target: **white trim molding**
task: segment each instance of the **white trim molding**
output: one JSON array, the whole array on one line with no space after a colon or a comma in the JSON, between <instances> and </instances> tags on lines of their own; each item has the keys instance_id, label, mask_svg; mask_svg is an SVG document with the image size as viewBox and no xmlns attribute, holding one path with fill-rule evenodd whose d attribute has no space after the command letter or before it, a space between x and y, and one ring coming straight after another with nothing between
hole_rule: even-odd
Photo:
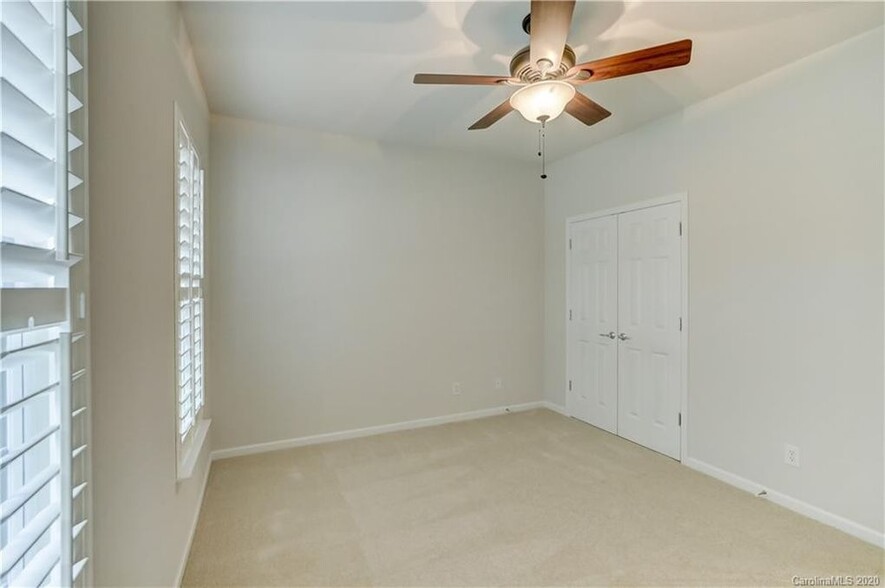
<instances>
[{"instance_id":1,"label":"white trim molding","mask_svg":"<svg viewBox=\"0 0 885 588\"><path fill-rule=\"evenodd\" d=\"M197 421L194 434L190 436L186 443L180 447L179 454L179 459L177 465L177 481L181 482L192 477L195 468L203 449L208 435L208 431L211 424L211 419L201 419Z\"/></svg>"},{"instance_id":2,"label":"white trim molding","mask_svg":"<svg viewBox=\"0 0 885 588\"><path fill-rule=\"evenodd\" d=\"M764 497L772 502L797 513L837 529L873 545L885 549L885 534L815 506L783 493L769 489L761 484L694 458L689 457L684 460L684 465L699 472L703 473L744 491L757 495L765 491Z\"/></svg>"},{"instance_id":3,"label":"white trim molding","mask_svg":"<svg viewBox=\"0 0 885 588\"><path fill-rule=\"evenodd\" d=\"M679 202L687 207L688 199L688 193L685 191L675 193L670 195L648 199L605 209L571 216L566 219L566 226L573 223L645 209L672 203Z\"/></svg>"},{"instance_id":4,"label":"white trim molding","mask_svg":"<svg viewBox=\"0 0 885 588\"><path fill-rule=\"evenodd\" d=\"M189 535L182 560L180 564L179 569L174 586L180 588L183 581L185 572L200 516L204 500L205 491L207 487L212 463L210 458L205 465L205 472L197 503L197 508L193 518Z\"/></svg>"},{"instance_id":5,"label":"white trim molding","mask_svg":"<svg viewBox=\"0 0 885 588\"><path fill-rule=\"evenodd\" d=\"M503 406L467 412L355 429L280 440L216 450L211 453L212 461L229 458L337 441L371 436L381 434L422 428L445 424L472 420L541 408L548 408L547 403L543 401L536 401L517 405Z\"/></svg>"},{"instance_id":6,"label":"white trim molding","mask_svg":"<svg viewBox=\"0 0 885 588\"><path fill-rule=\"evenodd\" d=\"M551 401L542 401L541 404L543 407L551 411L567 417L570 417L567 410L565 406L555 403Z\"/></svg>"}]
</instances>

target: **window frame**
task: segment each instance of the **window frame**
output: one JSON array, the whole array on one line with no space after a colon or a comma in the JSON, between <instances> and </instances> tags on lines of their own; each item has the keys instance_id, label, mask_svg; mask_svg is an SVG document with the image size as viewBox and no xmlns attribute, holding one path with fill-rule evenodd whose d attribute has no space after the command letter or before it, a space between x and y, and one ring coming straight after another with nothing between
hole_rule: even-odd
<instances>
[{"instance_id":1,"label":"window frame","mask_svg":"<svg viewBox=\"0 0 885 588\"><path fill-rule=\"evenodd\" d=\"M210 422L205 416L206 399L205 382L205 268L204 257L205 215L205 170L201 165L202 160L178 105L174 103L173 152L173 188L172 192L174 215L173 229L174 243L173 251L174 323L173 347L174 351L174 432L176 440L176 477L179 482L192 476L207 435ZM183 137L191 159L189 183L192 214L195 200L194 185L199 184L199 238L195 236L192 225L188 244L191 248L188 260L192 268L186 277L182 271L181 190L182 142ZM189 380L182 381L182 359L181 334L184 321L182 315L183 303L189 306L188 316L190 344L189 348L191 423L182 434L183 400L182 388ZM200 348L195 347L195 311L196 307L200 307ZM200 270L193 272L194 246L195 238L199 239ZM202 389L199 406L196 406L198 377ZM199 351L200 361L198 366L194 358L194 351ZM186 278L189 282L186 288L181 283ZM199 285L194 289L193 280L199 280ZM199 291L196 297L191 293L195 289ZM183 296L184 289L188 290L188 296Z\"/></svg>"}]
</instances>

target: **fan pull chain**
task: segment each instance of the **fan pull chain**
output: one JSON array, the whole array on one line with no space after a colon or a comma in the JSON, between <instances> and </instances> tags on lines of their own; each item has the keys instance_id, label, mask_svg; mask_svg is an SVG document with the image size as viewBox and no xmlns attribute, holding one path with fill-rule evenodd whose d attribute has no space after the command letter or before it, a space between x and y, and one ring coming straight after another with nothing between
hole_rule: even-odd
<instances>
[{"instance_id":1,"label":"fan pull chain","mask_svg":"<svg viewBox=\"0 0 885 588\"><path fill-rule=\"evenodd\" d=\"M546 168L546 120L541 121L541 128L539 131L539 141L540 145L539 150L539 155L542 159L542 164L541 179L547 179Z\"/></svg>"}]
</instances>

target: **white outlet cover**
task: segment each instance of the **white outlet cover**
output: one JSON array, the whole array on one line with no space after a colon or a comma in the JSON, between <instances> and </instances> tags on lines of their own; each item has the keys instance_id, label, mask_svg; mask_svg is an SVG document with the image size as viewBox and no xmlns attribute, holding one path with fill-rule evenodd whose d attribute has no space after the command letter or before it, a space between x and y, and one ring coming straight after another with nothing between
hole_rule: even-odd
<instances>
[{"instance_id":1,"label":"white outlet cover","mask_svg":"<svg viewBox=\"0 0 885 588\"><path fill-rule=\"evenodd\" d=\"M452 394L455 395L461 395L462 391L460 382L454 382L452 386Z\"/></svg>"},{"instance_id":2,"label":"white outlet cover","mask_svg":"<svg viewBox=\"0 0 885 588\"><path fill-rule=\"evenodd\" d=\"M786 464L795 467L800 467L800 452L798 448L792 445L786 444L785 446L784 461Z\"/></svg>"}]
</instances>

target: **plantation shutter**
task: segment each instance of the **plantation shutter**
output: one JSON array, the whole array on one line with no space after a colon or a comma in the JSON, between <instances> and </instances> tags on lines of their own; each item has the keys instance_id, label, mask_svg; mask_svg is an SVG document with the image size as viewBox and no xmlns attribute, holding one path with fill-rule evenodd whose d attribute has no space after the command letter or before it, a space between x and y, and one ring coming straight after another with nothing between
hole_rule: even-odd
<instances>
[{"instance_id":1,"label":"plantation shutter","mask_svg":"<svg viewBox=\"0 0 885 588\"><path fill-rule=\"evenodd\" d=\"M176 246L178 263L177 309L178 330L177 334L179 410L179 434L182 445L187 441L204 402L204 336L203 332L204 316L203 291L203 187L204 173L200 166L199 157L181 118L176 116L176 129L178 162L177 193L177 221L178 237Z\"/></svg>"},{"instance_id":2,"label":"plantation shutter","mask_svg":"<svg viewBox=\"0 0 885 588\"><path fill-rule=\"evenodd\" d=\"M86 529L88 508L88 393L84 271L86 191L83 182L86 161L84 143L86 124L83 102L85 79L81 58L85 56L84 7L83 3L7 1L0 3L0 228L0 411L0 586L85 585L88 544Z\"/></svg>"}]
</instances>

